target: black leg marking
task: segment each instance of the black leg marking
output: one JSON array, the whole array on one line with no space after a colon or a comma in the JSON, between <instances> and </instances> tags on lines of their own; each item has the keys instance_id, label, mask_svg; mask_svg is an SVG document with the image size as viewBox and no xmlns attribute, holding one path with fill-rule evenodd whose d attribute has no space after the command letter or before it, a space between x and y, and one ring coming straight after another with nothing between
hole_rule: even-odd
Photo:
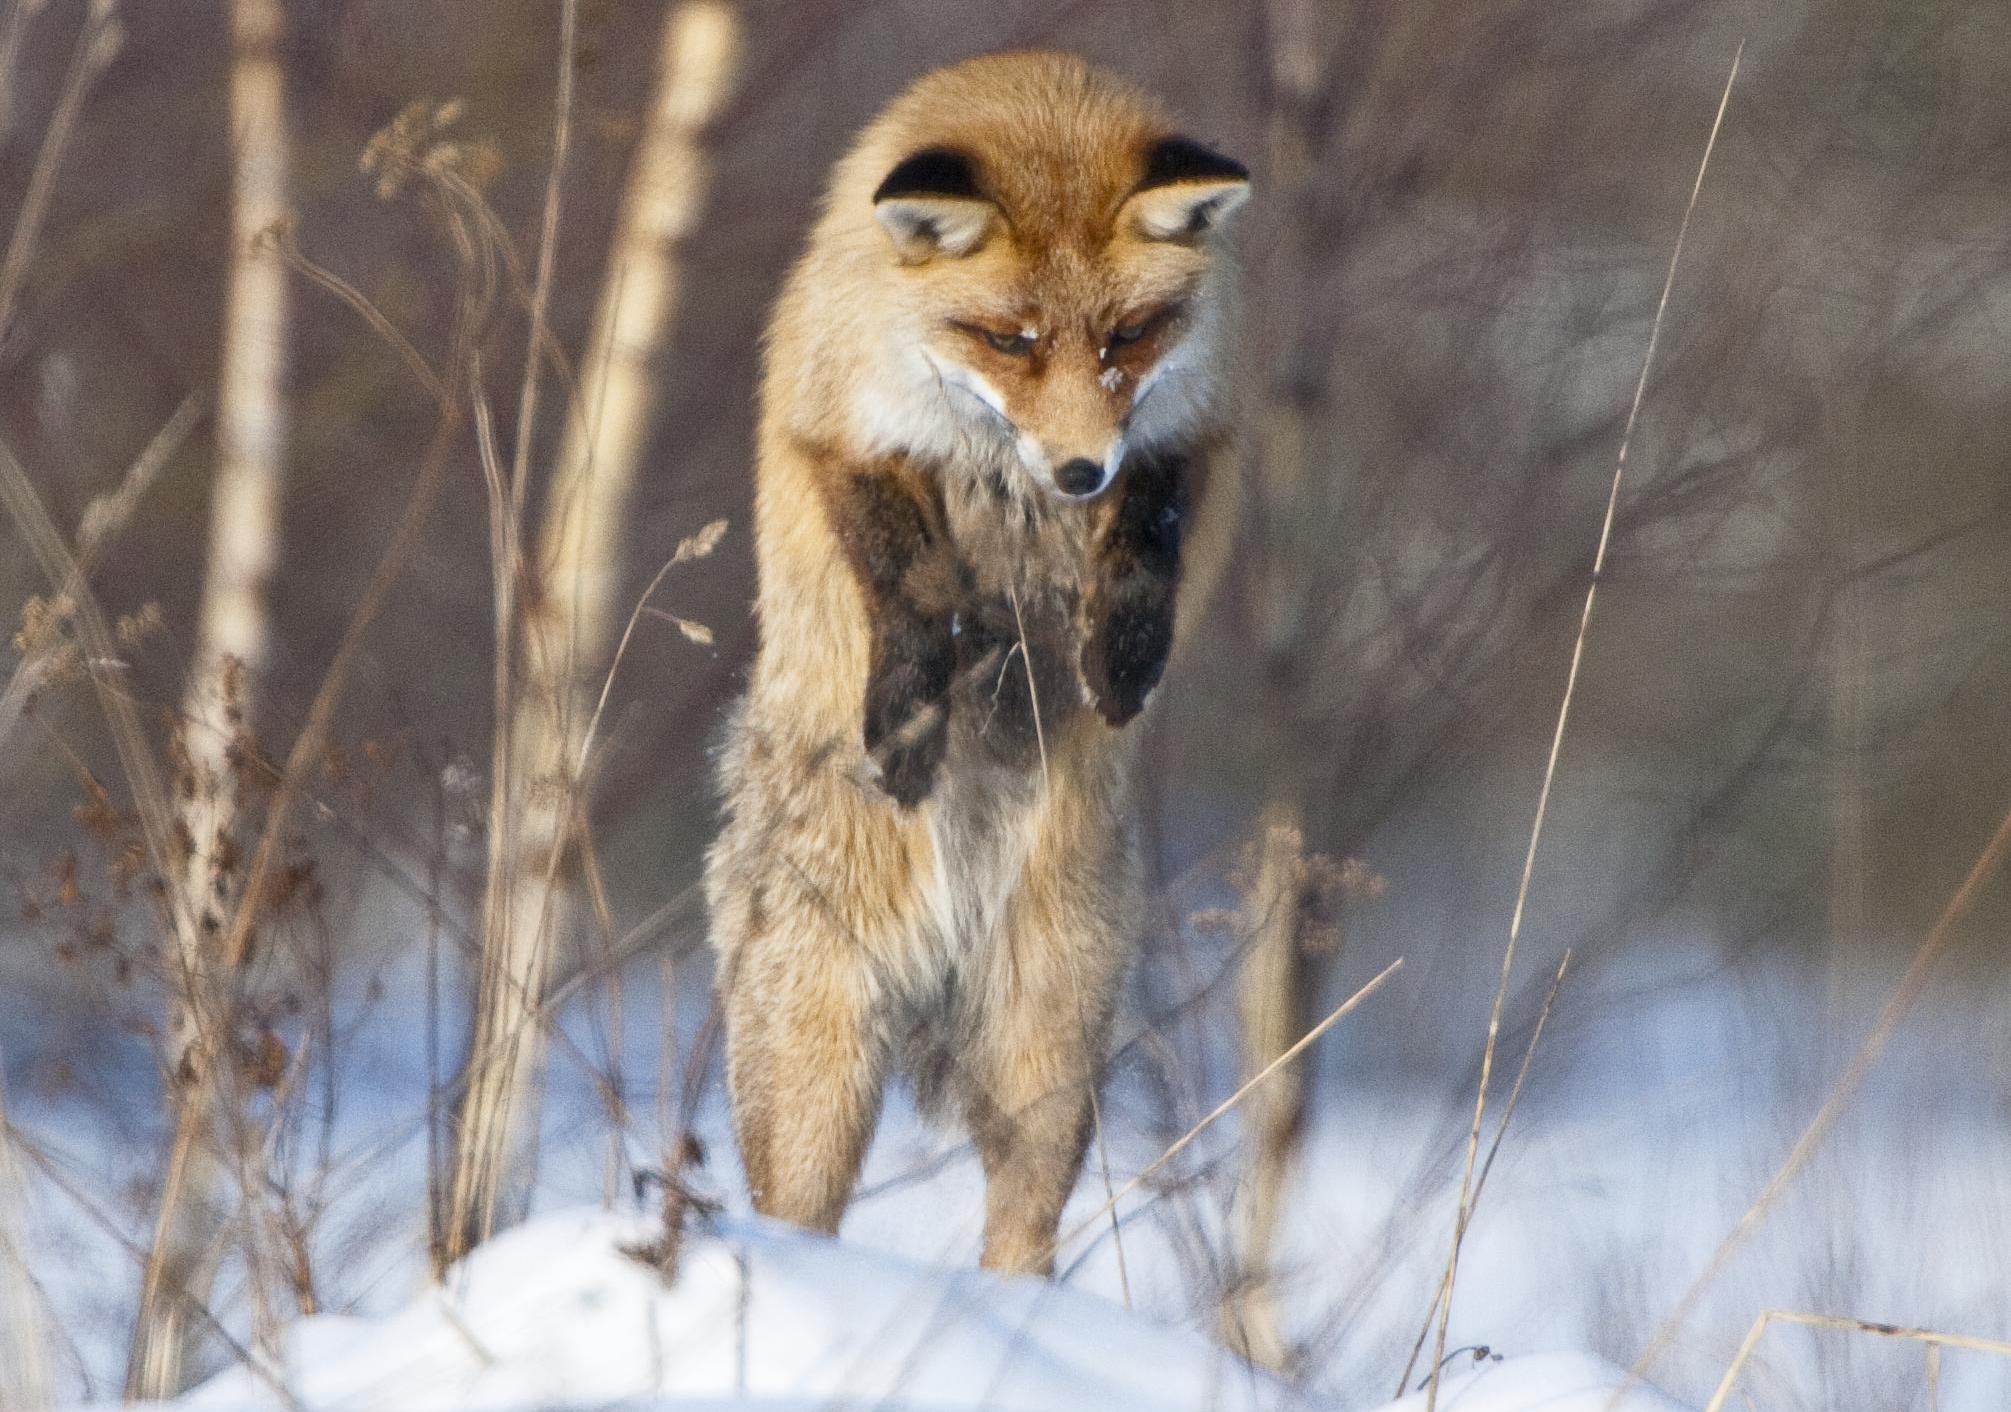
<instances>
[{"instance_id":1,"label":"black leg marking","mask_svg":"<svg viewBox=\"0 0 2011 1412\"><path fill-rule=\"evenodd\" d=\"M1134 461L1125 467L1116 510L1098 541L1094 574L1085 600L1081 665L1082 679L1096 710L1111 726L1121 726L1135 718L1162 677L1172 645L1183 523L1187 510L1188 466L1180 455L1163 455Z\"/></svg>"},{"instance_id":2,"label":"black leg marking","mask_svg":"<svg viewBox=\"0 0 2011 1412\"><path fill-rule=\"evenodd\" d=\"M903 808L913 808L930 792L947 743L948 697L956 660L951 614L960 571L937 508L897 473L862 471L849 474L832 500L834 527L868 600L872 642L863 713L863 745L879 771L881 787Z\"/></svg>"}]
</instances>

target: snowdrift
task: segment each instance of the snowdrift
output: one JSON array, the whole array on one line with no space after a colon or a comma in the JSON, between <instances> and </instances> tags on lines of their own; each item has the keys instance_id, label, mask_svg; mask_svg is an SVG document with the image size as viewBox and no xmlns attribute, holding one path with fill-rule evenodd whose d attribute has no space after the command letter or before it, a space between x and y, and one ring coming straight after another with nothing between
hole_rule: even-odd
<instances>
[{"instance_id":1,"label":"snowdrift","mask_svg":"<svg viewBox=\"0 0 2011 1412\"><path fill-rule=\"evenodd\" d=\"M1051 1284L927 1266L755 1220L730 1220L687 1235L672 1283L635 1255L658 1231L650 1220L592 1210L545 1215L491 1241L405 1309L380 1319L316 1316L290 1329L275 1368L229 1370L191 1393L177 1406L250 1412L295 1407L307 1412L440 1412L618 1405L678 1412L728 1408L796 1412L837 1407L932 1412L985 1408L1001 1412L1239 1412L1363 1408L1367 1399L1325 1399L1289 1387L1192 1334L1154 1324L1096 1296ZM1508 1361L1447 1379L1438 1404L1450 1412L1602 1412L1620 1381L1617 1372L1585 1357L1561 1355ZM1622 1403L1626 1412L1683 1412L1674 1403L1643 1389ZM1390 1405L1389 1412L1422 1409L1421 1393Z\"/></svg>"}]
</instances>

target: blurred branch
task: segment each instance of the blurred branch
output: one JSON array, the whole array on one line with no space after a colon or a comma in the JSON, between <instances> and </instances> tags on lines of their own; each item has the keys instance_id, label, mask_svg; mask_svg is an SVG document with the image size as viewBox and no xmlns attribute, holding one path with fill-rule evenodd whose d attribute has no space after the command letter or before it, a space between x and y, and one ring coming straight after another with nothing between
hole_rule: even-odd
<instances>
[{"instance_id":1,"label":"blurred branch","mask_svg":"<svg viewBox=\"0 0 2011 1412\"><path fill-rule=\"evenodd\" d=\"M707 182L703 135L723 109L739 62L740 21L721 0L690 0L671 9L662 32L658 86L650 119L636 153L584 365L575 414L568 421L545 505L533 579L535 598L516 611L512 506L521 496L521 479L504 484L497 464L488 469L497 524L499 645L521 625L524 683L500 677L481 977L466 1091L457 1126L444 1259L454 1259L492 1229L506 1182L518 1179L535 1142L534 1085L543 1041L535 1019L550 962L559 872L579 819L584 721L590 713L582 684L609 651L622 539L656 389L653 372L681 292L681 244L696 224ZM530 429L522 426L519 459Z\"/></svg>"},{"instance_id":2,"label":"blurred branch","mask_svg":"<svg viewBox=\"0 0 2011 1412\"><path fill-rule=\"evenodd\" d=\"M0 339L9 332L22 280L48 210L56 178L89 85L115 58L124 35L116 16L116 0L89 0L55 112L46 131L4 258L0 260ZM25 23L27 6L19 3L9 24L17 28ZM0 83L11 83L11 63L0 71ZM18 44L18 32L9 37Z\"/></svg>"},{"instance_id":3,"label":"blurred branch","mask_svg":"<svg viewBox=\"0 0 2011 1412\"><path fill-rule=\"evenodd\" d=\"M138 504L203 413L201 404L194 395L186 398L129 468L116 489L90 502L82 516L74 565L77 581L66 581L56 592L57 603L74 601L110 540L125 527ZM4 746L13 729L49 673L58 643L29 644L0 698L0 748Z\"/></svg>"}]
</instances>

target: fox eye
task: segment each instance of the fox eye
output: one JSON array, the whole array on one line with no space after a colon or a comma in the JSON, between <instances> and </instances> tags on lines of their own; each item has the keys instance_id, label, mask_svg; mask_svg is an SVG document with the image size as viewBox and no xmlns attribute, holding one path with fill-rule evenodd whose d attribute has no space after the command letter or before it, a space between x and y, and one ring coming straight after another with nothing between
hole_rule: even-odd
<instances>
[{"instance_id":1,"label":"fox eye","mask_svg":"<svg viewBox=\"0 0 2011 1412\"><path fill-rule=\"evenodd\" d=\"M1029 357L1038 341L1038 335L1030 331L1014 332L1001 332L981 324L952 318L948 326L969 338L982 341L999 354L1016 358Z\"/></svg>"},{"instance_id":2,"label":"fox eye","mask_svg":"<svg viewBox=\"0 0 2011 1412\"><path fill-rule=\"evenodd\" d=\"M1105 353L1135 344L1179 316L1181 312L1181 305L1175 301L1112 329L1107 336Z\"/></svg>"}]
</instances>

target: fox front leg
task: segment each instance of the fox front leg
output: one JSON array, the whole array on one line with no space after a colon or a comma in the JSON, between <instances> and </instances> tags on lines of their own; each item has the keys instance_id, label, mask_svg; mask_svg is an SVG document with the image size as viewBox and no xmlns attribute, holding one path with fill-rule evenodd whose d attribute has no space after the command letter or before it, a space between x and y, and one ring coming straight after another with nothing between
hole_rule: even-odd
<instances>
[{"instance_id":1,"label":"fox front leg","mask_svg":"<svg viewBox=\"0 0 2011 1412\"><path fill-rule=\"evenodd\" d=\"M1122 726L1137 716L1162 676L1172 645L1183 523L1187 511L1188 465L1183 457L1169 454L1143 457L1126 466L1110 516L1096 540L1092 573L1083 605L1081 676L1091 704L1111 726Z\"/></svg>"},{"instance_id":2,"label":"fox front leg","mask_svg":"<svg viewBox=\"0 0 2011 1412\"><path fill-rule=\"evenodd\" d=\"M950 544L940 508L926 482L902 466L882 466L846 472L832 499L834 528L865 595L871 630L871 647L863 707L863 744L883 789L903 808L912 808L929 794L946 747L950 688L955 666L953 619L960 565Z\"/></svg>"}]
</instances>

